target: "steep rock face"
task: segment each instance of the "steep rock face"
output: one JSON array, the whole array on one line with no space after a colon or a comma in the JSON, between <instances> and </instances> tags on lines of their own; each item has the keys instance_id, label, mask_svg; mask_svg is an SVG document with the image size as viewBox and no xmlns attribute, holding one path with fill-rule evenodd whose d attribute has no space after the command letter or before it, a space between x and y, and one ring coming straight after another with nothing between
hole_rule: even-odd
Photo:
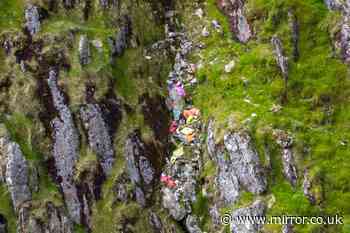
<instances>
[{"instance_id":1,"label":"steep rock face","mask_svg":"<svg viewBox=\"0 0 350 233\"><path fill-rule=\"evenodd\" d=\"M29 186L29 173L28 164L24 157L20 148L18 144L11 141L6 130L2 124L0 131L2 131L0 134L0 156L1 160L0 162L1 180L6 183L11 196L13 206L16 211L18 211L24 203L31 200L31 194Z\"/></svg>"},{"instance_id":2,"label":"steep rock face","mask_svg":"<svg viewBox=\"0 0 350 233\"><path fill-rule=\"evenodd\" d=\"M254 217L260 217L265 215L266 208L265 204L261 201L257 200L259 201L256 201L251 205L247 207L238 209L233 211L232 215L232 219L238 219L243 218L250 217L254 219ZM231 232L234 233L255 233L260 232L263 226L260 224L256 224L258 223L252 224L252 223L248 221L243 221L246 223L242 224L238 224L233 220L231 224Z\"/></svg>"},{"instance_id":3,"label":"steep rock face","mask_svg":"<svg viewBox=\"0 0 350 233\"><path fill-rule=\"evenodd\" d=\"M127 161L127 167L130 179L132 183L136 186L134 191L135 191L136 200L140 205L145 206L147 198L150 196L153 188L153 183L155 176L155 169L150 161L149 156L147 149L145 145L142 141L140 137L138 132L133 132L128 138L126 142L125 153L125 157Z\"/></svg>"},{"instance_id":4,"label":"steep rock face","mask_svg":"<svg viewBox=\"0 0 350 233\"><path fill-rule=\"evenodd\" d=\"M107 126L104 119L103 120L102 112L100 108L97 104L88 104L85 106L81 107L80 111L80 115L84 124L84 126L88 134L89 144L92 149L97 155L102 168L105 174L108 175L112 168L114 161L114 152L111 138L109 134Z\"/></svg>"},{"instance_id":5,"label":"steep rock face","mask_svg":"<svg viewBox=\"0 0 350 233\"><path fill-rule=\"evenodd\" d=\"M53 204L49 202L44 209L45 211L45 219L40 219L36 217L30 212L30 208L28 206L20 210L19 217L17 233L73 233L73 224L69 219L64 213L63 209L57 207Z\"/></svg>"},{"instance_id":6,"label":"steep rock face","mask_svg":"<svg viewBox=\"0 0 350 233\"><path fill-rule=\"evenodd\" d=\"M26 21L25 26L28 31L32 36L39 32L40 30L40 17L38 7L34 5L29 4L26 8L25 11L25 17Z\"/></svg>"},{"instance_id":7,"label":"steep rock face","mask_svg":"<svg viewBox=\"0 0 350 233\"><path fill-rule=\"evenodd\" d=\"M54 142L53 149L53 155L57 172L58 180L60 184L69 213L75 223L80 223L81 209L76 187L73 181L75 165L78 159L79 140L79 136L74 124L72 115L69 109L64 102L64 98L57 84L57 74L55 71L51 70L49 74L48 84L50 89L54 104L59 116L52 120L51 124L52 126Z\"/></svg>"},{"instance_id":8,"label":"steep rock face","mask_svg":"<svg viewBox=\"0 0 350 233\"><path fill-rule=\"evenodd\" d=\"M229 17L231 29L237 39L238 40L243 43L247 43L252 36L252 31L247 19L244 14L244 0L218 0L217 3L220 9Z\"/></svg>"},{"instance_id":9,"label":"steep rock face","mask_svg":"<svg viewBox=\"0 0 350 233\"><path fill-rule=\"evenodd\" d=\"M217 182L221 195L226 203L233 203L239 198L240 185L241 185L250 192L257 194L263 193L266 189L267 183L265 176L264 176L262 167L259 160L259 157L252 143L249 135L245 132L229 132L224 135L224 140L223 145L216 145L213 125L213 121L210 121L208 128L208 139L207 144L208 150L212 157L216 162L218 166ZM226 152L227 156L224 156Z\"/></svg>"},{"instance_id":10,"label":"steep rock face","mask_svg":"<svg viewBox=\"0 0 350 233\"><path fill-rule=\"evenodd\" d=\"M297 184L297 171L293 154L292 148L293 142L293 138L285 132L280 130L274 130L274 135L277 139L277 144L281 145L282 153L282 157L283 171L284 175L289 182L290 182L292 186L296 186Z\"/></svg>"}]
</instances>

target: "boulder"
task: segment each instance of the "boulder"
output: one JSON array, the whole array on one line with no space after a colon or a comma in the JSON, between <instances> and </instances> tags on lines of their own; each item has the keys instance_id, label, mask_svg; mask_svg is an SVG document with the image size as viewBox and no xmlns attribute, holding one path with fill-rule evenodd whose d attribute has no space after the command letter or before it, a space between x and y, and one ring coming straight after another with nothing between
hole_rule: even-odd
<instances>
[{"instance_id":1,"label":"boulder","mask_svg":"<svg viewBox=\"0 0 350 233\"><path fill-rule=\"evenodd\" d=\"M96 104L88 104L81 107L80 111L80 115L84 126L88 136L89 144L92 149L96 154L103 170L106 175L110 174L111 169L112 169L115 158L114 157L114 151L111 136L109 135L109 131L102 114L100 107Z\"/></svg>"}]
</instances>

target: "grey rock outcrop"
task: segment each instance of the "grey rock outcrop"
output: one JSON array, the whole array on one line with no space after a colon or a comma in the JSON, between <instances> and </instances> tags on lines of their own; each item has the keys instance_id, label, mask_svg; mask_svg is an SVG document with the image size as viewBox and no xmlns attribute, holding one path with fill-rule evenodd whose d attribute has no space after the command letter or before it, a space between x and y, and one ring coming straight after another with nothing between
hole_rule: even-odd
<instances>
[{"instance_id":1,"label":"grey rock outcrop","mask_svg":"<svg viewBox=\"0 0 350 233\"><path fill-rule=\"evenodd\" d=\"M262 167L260 163L259 156L252 143L251 138L247 133L242 131L242 132L227 133L224 137L224 144L226 149L229 154L230 160L234 170L238 178L240 183L250 192L257 194L263 193L266 189L267 183L266 179L263 173Z\"/></svg>"},{"instance_id":2,"label":"grey rock outcrop","mask_svg":"<svg viewBox=\"0 0 350 233\"><path fill-rule=\"evenodd\" d=\"M90 63L90 59L91 55L90 50L90 46L88 37L86 35L82 35L80 38L79 45L79 57L80 63L82 66L86 65Z\"/></svg>"},{"instance_id":3,"label":"grey rock outcrop","mask_svg":"<svg viewBox=\"0 0 350 233\"><path fill-rule=\"evenodd\" d=\"M168 210L170 214L176 221L180 221L184 219L187 214L187 212L185 208L178 202L178 198L174 192L171 189L167 188L163 188L162 191L162 204L164 208L168 209Z\"/></svg>"},{"instance_id":4,"label":"grey rock outcrop","mask_svg":"<svg viewBox=\"0 0 350 233\"><path fill-rule=\"evenodd\" d=\"M191 215L188 215L186 219L186 228L189 233L202 233L201 229L199 228L197 218Z\"/></svg>"},{"instance_id":5,"label":"grey rock outcrop","mask_svg":"<svg viewBox=\"0 0 350 233\"><path fill-rule=\"evenodd\" d=\"M131 37L132 32L131 19L127 16L125 16L124 23L124 25L120 27L115 39L110 38L109 42L111 46L112 50L112 56L117 57L121 56L124 52L124 51L128 46L130 37Z\"/></svg>"},{"instance_id":6,"label":"grey rock outcrop","mask_svg":"<svg viewBox=\"0 0 350 233\"><path fill-rule=\"evenodd\" d=\"M276 130L275 129L274 134L277 139L277 144L281 145L282 153L282 159L283 171L284 175L289 182L290 182L292 186L296 186L297 184L297 171L296 167L293 153L292 148L293 142L293 138L285 132L280 130Z\"/></svg>"},{"instance_id":7,"label":"grey rock outcrop","mask_svg":"<svg viewBox=\"0 0 350 233\"><path fill-rule=\"evenodd\" d=\"M6 183L10 192L12 201L14 206L16 210L25 202L31 200L31 194L29 186L28 174L28 165L18 144L13 142L12 142L7 145L7 155L6 178Z\"/></svg>"},{"instance_id":8,"label":"grey rock outcrop","mask_svg":"<svg viewBox=\"0 0 350 233\"><path fill-rule=\"evenodd\" d=\"M79 146L79 136L74 124L73 117L68 106L64 103L64 98L57 84L57 73L51 69L49 76L48 83L53 100L54 106L57 111L59 116L52 120L51 125L52 126L54 143L52 152L55 163L58 178L70 216L76 223L80 223L81 209L81 205L78 198L77 189L74 183L74 175L75 165L78 159L79 153L78 154Z\"/></svg>"},{"instance_id":9,"label":"grey rock outcrop","mask_svg":"<svg viewBox=\"0 0 350 233\"><path fill-rule=\"evenodd\" d=\"M63 209L55 206L49 202L44 208L45 218L43 219L41 218L39 219L31 214L29 207L22 208L19 214L18 226L17 233L73 233L73 223L69 219L64 213Z\"/></svg>"},{"instance_id":10,"label":"grey rock outcrop","mask_svg":"<svg viewBox=\"0 0 350 233\"><path fill-rule=\"evenodd\" d=\"M96 104L88 104L80 108L80 115L83 122L88 135L89 144L92 149L97 155L102 168L105 174L108 175L112 169L115 158L114 157L114 153L112 141L108 131L108 128L103 118L101 108Z\"/></svg>"},{"instance_id":11,"label":"grey rock outcrop","mask_svg":"<svg viewBox=\"0 0 350 233\"><path fill-rule=\"evenodd\" d=\"M1 125L0 142L0 162L1 178L2 182L5 182L8 188L15 211L18 211L24 203L31 200L31 194L29 186L29 181L28 177L29 175L28 164L18 144L10 140L8 133L6 130L5 126Z\"/></svg>"},{"instance_id":12,"label":"grey rock outcrop","mask_svg":"<svg viewBox=\"0 0 350 233\"><path fill-rule=\"evenodd\" d=\"M261 217L265 216L265 212L266 208L265 204L261 201L260 200L256 201L250 206L233 211L232 216L233 221L231 221L231 232L234 233L255 233L260 232L261 229L263 225L257 223L253 224L254 221L249 221L250 220L248 219L253 220L257 217ZM248 221L244 221L244 224L239 224L233 219L241 219L248 220Z\"/></svg>"},{"instance_id":13,"label":"grey rock outcrop","mask_svg":"<svg viewBox=\"0 0 350 233\"><path fill-rule=\"evenodd\" d=\"M244 0L218 0L218 5L221 10L229 17L231 29L235 36L238 40L239 41L243 43L247 43L252 36L252 31L247 19L244 13Z\"/></svg>"},{"instance_id":14,"label":"grey rock outcrop","mask_svg":"<svg viewBox=\"0 0 350 233\"><path fill-rule=\"evenodd\" d=\"M343 8L342 2L339 0L324 0L325 3L328 8L328 9L333 10L339 10Z\"/></svg>"},{"instance_id":15,"label":"grey rock outcrop","mask_svg":"<svg viewBox=\"0 0 350 233\"><path fill-rule=\"evenodd\" d=\"M273 36L271 40L271 42L274 48L276 59L276 61L280 69L282 74L285 79L288 78L288 58L284 56L282 44L281 40L278 37L274 36Z\"/></svg>"},{"instance_id":16,"label":"grey rock outcrop","mask_svg":"<svg viewBox=\"0 0 350 233\"><path fill-rule=\"evenodd\" d=\"M267 182L262 169L257 152L252 144L250 136L245 132L229 132L224 135L224 140L223 145L217 145L215 141L214 128L214 123L211 119L208 126L208 138L207 143L208 151L212 159L217 163L218 169L218 173L216 177L217 184L222 198L226 204L233 203L238 199L240 191L240 184L251 193L258 194L262 193L266 190Z\"/></svg>"},{"instance_id":17,"label":"grey rock outcrop","mask_svg":"<svg viewBox=\"0 0 350 233\"><path fill-rule=\"evenodd\" d=\"M348 1L332 0L325 0L325 3L330 10L338 11L343 15L341 25L340 36L336 36L335 46L339 48L340 50L341 56L344 62L349 63L350 63L350 2Z\"/></svg>"},{"instance_id":18,"label":"grey rock outcrop","mask_svg":"<svg viewBox=\"0 0 350 233\"><path fill-rule=\"evenodd\" d=\"M294 231L293 226L289 224L286 224L282 226L282 233L294 233Z\"/></svg>"},{"instance_id":19,"label":"grey rock outcrop","mask_svg":"<svg viewBox=\"0 0 350 233\"><path fill-rule=\"evenodd\" d=\"M148 157L149 156L145 145L142 141L140 137L138 132L134 132L130 134L126 142L125 151L125 157L127 161L127 168L131 182L136 186L135 191L136 199L140 205L144 206L148 195L151 194L153 187L153 183L155 176L155 170L151 162Z\"/></svg>"},{"instance_id":20,"label":"grey rock outcrop","mask_svg":"<svg viewBox=\"0 0 350 233\"><path fill-rule=\"evenodd\" d=\"M166 232L163 229L163 225L161 220L157 214L155 212L151 211L150 210L149 217L149 222L151 226L152 226L155 233L161 233Z\"/></svg>"},{"instance_id":21,"label":"grey rock outcrop","mask_svg":"<svg viewBox=\"0 0 350 233\"><path fill-rule=\"evenodd\" d=\"M312 183L309 174L309 170L305 168L304 173L303 188L303 192L305 196L309 201L311 204L315 204L316 203L316 199L313 193L312 192Z\"/></svg>"},{"instance_id":22,"label":"grey rock outcrop","mask_svg":"<svg viewBox=\"0 0 350 233\"><path fill-rule=\"evenodd\" d=\"M41 25L40 22L40 17L38 7L30 4L27 6L25 10L25 17L26 23L25 21L25 26L28 31L32 36L39 32L40 30Z\"/></svg>"},{"instance_id":23,"label":"grey rock outcrop","mask_svg":"<svg viewBox=\"0 0 350 233\"><path fill-rule=\"evenodd\" d=\"M233 168L229 162L225 160L225 154L224 147L216 145L214 135L214 125L213 127L214 122L211 120L208 126L208 140L207 145L209 153L216 162L218 166L218 172L216 178L216 183L218 187L220 194L221 198L226 204L230 204L235 202L239 197L240 191L240 187L238 179L235 172Z\"/></svg>"}]
</instances>

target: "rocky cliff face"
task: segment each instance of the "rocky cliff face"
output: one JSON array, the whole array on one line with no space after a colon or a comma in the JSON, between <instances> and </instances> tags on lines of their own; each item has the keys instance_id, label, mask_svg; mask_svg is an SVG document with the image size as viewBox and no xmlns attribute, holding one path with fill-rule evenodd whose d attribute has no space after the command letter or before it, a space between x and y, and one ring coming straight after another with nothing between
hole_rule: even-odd
<instances>
[{"instance_id":1,"label":"rocky cliff face","mask_svg":"<svg viewBox=\"0 0 350 233\"><path fill-rule=\"evenodd\" d=\"M259 1L247 0L190 1L166 0L45 0L41 1L2 0L0 7L0 233L114 233L129 232L180 233L229 232L236 233L347 232L349 211L348 152L348 107L349 9L347 1L328 0L323 2L308 0ZM286 215L332 215L337 212L345 216L345 225L301 225L290 223L264 225L260 222L238 222L233 219ZM225 223L222 217L230 215L231 221Z\"/></svg>"}]
</instances>

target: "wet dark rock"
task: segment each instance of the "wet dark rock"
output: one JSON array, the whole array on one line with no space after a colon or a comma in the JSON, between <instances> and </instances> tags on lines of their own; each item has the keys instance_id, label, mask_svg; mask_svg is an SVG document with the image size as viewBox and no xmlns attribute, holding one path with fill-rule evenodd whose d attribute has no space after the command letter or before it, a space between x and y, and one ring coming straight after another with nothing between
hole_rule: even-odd
<instances>
[{"instance_id":1,"label":"wet dark rock","mask_svg":"<svg viewBox=\"0 0 350 233\"><path fill-rule=\"evenodd\" d=\"M244 14L244 4L245 4L244 0L217 0L218 7L229 17L231 30L234 34L237 40L243 43L247 43L252 36L252 33L251 28L247 19Z\"/></svg>"},{"instance_id":2,"label":"wet dark rock","mask_svg":"<svg viewBox=\"0 0 350 233\"><path fill-rule=\"evenodd\" d=\"M199 225L196 217L192 216L193 215L188 215L186 219L186 228L189 233L202 233L202 232L198 225Z\"/></svg>"},{"instance_id":3,"label":"wet dark rock","mask_svg":"<svg viewBox=\"0 0 350 233\"><path fill-rule=\"evenodd\" d=\"M162 191L162 204L164 208L168 209L168 210L170 214L176 221L180 221L184 219L187 214L187 212L185 208L178 202L178 199L174 191L168 188L163 188Z\"/></svg>"},{"instance_id":4,"label":"wet dark rock","mask_svg":"<svg viewBox=\"0 0 350 233\"><path fill-rule=\"evenodd\" d=\"M258 217L259 216L263 216L265 215L266 207L264 203L262 201L258 200L259 201L256 201L251 205L247 207L238 209L233 211L232 214L232 219L234 219L240 217L246 217L250 216L250 217L254 218L254 216ZM247 221L246 220L244 224L238 224L234 221L232 221L231 224L231 232L234 233L258 233L262 229L263 225L259 224L252 224L251 222Z\"/></svg>"},{"instance_id":5,"label":"wet dark rock","mask_svg":"<svg viewBox=\"0 0 350 233\"><path fill-rule=\"evenodd\" d=\"M18 226L17 233L73 233L73 224L70 220L65 214L63 208L56 207L53 203L49 202L43 208L45 214L45 218L38 218L32 215L30 211L30 207L25 207L20 210L18 220Z\"/></svg>"},{"instance_id":6,"label":"wet dark rock","mask_svg":"<svg viewBox=\"0 0 350 233\"><path fill-rule=\"evenodd\" d=\"M151 98L148 94L146 94L141 97L140 101L142 108L143 114L147 123L152 129L157 140L161 141L165 144L167 143L168 135L168 127L170 123L170 115L165 103L165 99L162 97L158 95Z\"/></svg>"},{"instance_id":7,"label":"wet dark rock","mask_svg":"<svg viewBox=\"0 0 350 233\"><path fill-rule=\"evenodd\" d=\"M96 154L103 170L106 175L108 175L112 169L115 158L114 157L114 153L112 141L108 131L108 128L102 115L102 111L97 104L88 104L81 107L80 111L80 115L88 135L89 144L92 149Z\"/></svg>"},{"instance_id":8,"label":"wet dark rock","mask_svg":"<svg viewBox=\"0 0 350 233\"><path fill-rule=\"evenodd\" d=\"M307 168L306 170L305 168L304 173L303 188L303 192L305 196L309 201L312 204L316 204L316 198L313 193L312 190L312 182L309 176L309 172Z\"/></svg>"},{"instance_id":9,"label":"wet dark rock","mask_svg":"<svg viewBox=\"0 0 350 233\"><path fill-rule=\"evenodd\" d=\"M29 186L29 171L28 164L18 144L10 140L8 133L4 125L1 125L0 134L0 162L1 180L6 183L9 191L14 209L18 211L24 203L31 200L31 192Z\"/></svg>"},{"instance_id":10,"label":"wet dark rock","mask_svg":"<svg viewBox=\"0 0 350 233\"><path fill-rule=\"evenodd\" d=\"M121 56L124 52L124 51L128 46L130 38L132 34L132 25L131 20L127 15L126 17L125 15L123 24L120 28L117 34L115 39L111 38L110 38L109 42L111 46L112 50L112 55L113 57L117 57Z\"/></svg>"},{"instance_id":11,"label":"wet dark rock","mask_svg":"<svg viewBox=\"0 0 350 233\"><path fill-rule=\"evenodd\" d=\"M86 65L90 63L90 56L91 56L90 52L90 48L89 41L86 35L82 35L80 38L79 45L79 57L80 63L82 66Z\"/></svg>"},{"instance_id":12,"label":"wet dark rock","mask_svg":"<svg viewBox=\"0 0 350 233\"><path fill-rule=\"evenodd\" d=\"M274 36L273 38L272 36L271 42L274 48L276 59L276 61L279 67L284 78L287 78L288 76L288 58L284 56L282 44L281 40L278 37Z\"/></svg>"},{"instance_id":13,"label":"wet dark rock","mask_svg":"<svg viewBox=\"0 0 350 233\"><path fill-rule=\"evenodd\" d=\"M7 220L1 213L0 216L0 233L8 233L7 228L7 223L8 225Z\"/></svg>"},{"instance_id":14,"label":"wet dark rock","mask_svg":"<svg viewBox=\"0 0 350 233\"><path fill-rule=\"evenodd\" d=\"M25 19L26 21L25 26L28 31L32 36L39 32L40 30L40 17L38 7L30 4L26 6L25 13Z\"/></svg>"},{"instance_id":15,"label":"wet dark rock","mask_svg":"<svg viewBox=\"0 0 350 233\"><path fill-rule=\"evenodd\" d=\"M293 225L287 224L286 224L282 226L282 233L294 233Z\"/></svg>"},{"instance_id":16,"label":"wet dark rock","mask_svg":"<svg viewBox=\"0 0 350 233\"><path fill-rule=\"evenodd\" d=\"M282 153L282 157L283 171L284 175L286 178L291 184L294 188L297 184L297 171L294 159L294 157L292 149L293 142L293 138L285 132L280 130L274 130L274 135L277 139L277 144L281 145Z\"/></svg>"},{"instance_id":17,"label":"wet dark rock","mask_svg":"<svg viewBox=\"0 0 350 233\"><path fill-rule=\"evenodd\" d=\"M125 151L125 157L127 161L127 168L131 182L135 185L135 193L137 201L143 206L146 204L147 195L148 196L152 193L153 189L153 184L156 172L150 159L150 155L145 144L142 141L140 137L139 132L134 132L130 134L126 142Z\"/></svg>"},{"instance_id":18,"label":"wet dark rock","mask_svg":"<svg viewBox=\"0 0 350 233\"><path fill-rule=\"evenodd\" d=\"M57 172L58 180L60 184L69 213L74 222L80 223L81 209L81 205L78 198L77 189L74 183L74 175L75 165L79 156L79 136L74 124L73 117L67 105L66 105L64 97L57 84L57 73L53 70L51 70L49 76L48 83L53 101L55 107L59 116L52 120L51 125L53 133L54 144L53 147L53 156L55 163L55 167Z\"/></svg>"}]
</instances>

